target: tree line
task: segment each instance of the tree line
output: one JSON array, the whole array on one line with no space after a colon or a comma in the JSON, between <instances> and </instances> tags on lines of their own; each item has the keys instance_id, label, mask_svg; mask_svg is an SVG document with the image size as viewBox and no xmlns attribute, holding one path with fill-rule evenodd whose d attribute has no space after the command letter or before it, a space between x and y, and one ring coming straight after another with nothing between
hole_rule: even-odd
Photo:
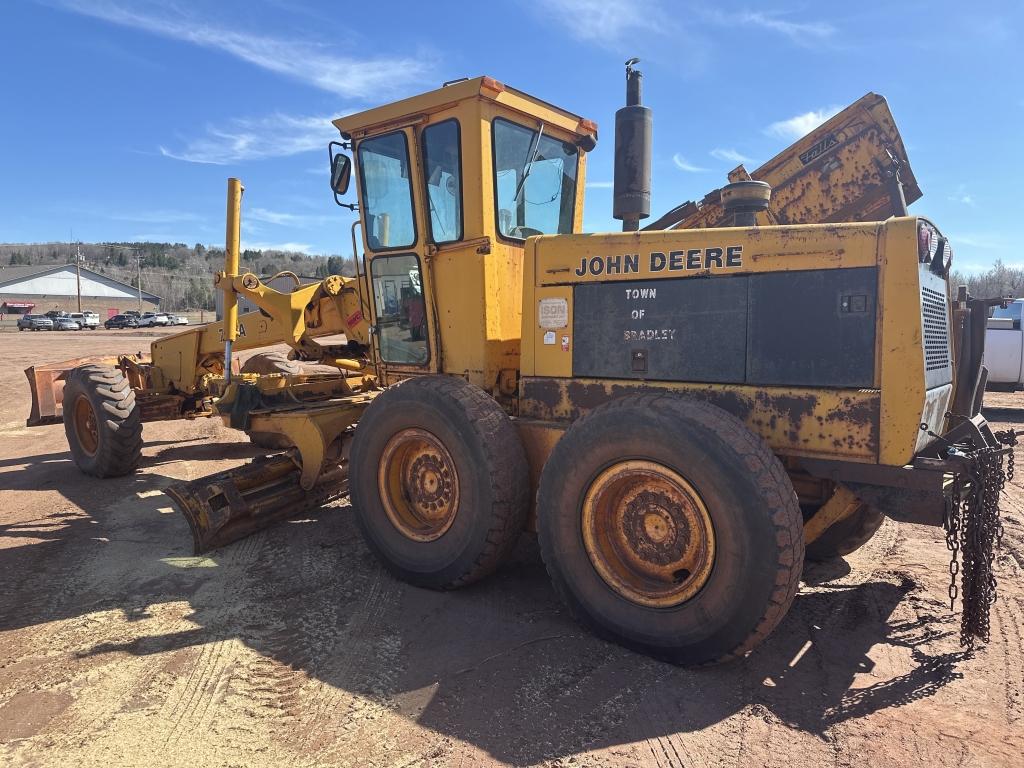
<instances>
[{"instance_id":1,"label":"tree line","mask_svg":"<svg viewBox=\"0 0 1024 768\"><path fill-rule=\"evenodd\" d=\"M0 276L3 266L50 266L80 261L81 266L137 288L140 269L143 290L161 297L161 308L168 311L210 310L214 308L213 273L223 270L224 250L199 244L139 242L121 242L108 244L74 243L0 244ZM354 275L352 259L279 250L246 249L240 253L241 269L268 278L280 272L289 271L306 278L323 278L331 274Z\"/></svg>"},{"instance_id":2,"label":"tree line","mask_svg":"<svg viewBox=\"0 0 1024 768\"><path fill-rule=\"evenodd\" d=\"M993 298L1007 296L1018 298L1024 294L1024 268L1007 266L1000 260L996 260L992 267L984 271L975 273L951 272L950 283L955 294L957 287L961 285L966 285L971 296L978 298Z\"/></svg>"}]
</instances>

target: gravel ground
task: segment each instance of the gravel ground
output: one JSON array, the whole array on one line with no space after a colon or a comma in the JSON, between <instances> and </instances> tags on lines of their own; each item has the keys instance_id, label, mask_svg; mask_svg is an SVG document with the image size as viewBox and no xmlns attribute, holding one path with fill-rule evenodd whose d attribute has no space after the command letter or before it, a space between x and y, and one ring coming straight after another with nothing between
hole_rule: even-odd
<instances>
[{"instance_id":1,"label":"gravel ground","mask_svg":"<svg viewBox=\"0 0 1024 768\"><path fill-rule=\"evenodd\" d=\"M363 546L346 503L279 525L205 557L191 557L189 529L161 490L177 479L193 479L234 466L254 454L243 437L213 420L148 424L142 469L130 477L97 482L80 474L70 460L61 425L25 429L29 400L22 369L35 362L145 349L152 337L128 332L56 333L0 335L0 574L0 764L18 766L272 766L281 765L422 766L443 765L660 766L1020 766L1024 749L1024 588L1024 493L1021 476L1008 488L1004 503L1006 533L997 566L1001 594L992 612L992 643L970 657L961 652L946 596L948 557L940 530L888 521L871 542L844 562L806 568L804 584L789 615L769 641L741 663L695 671L674 668L601 641L574 625L553 594L532 537L525 536L513 557L495 576L472 588L441 594L414 589L389 578ZM1024 394L992 393L986 400L987 417L999 425L1024 426Z\"/></svg>"}]
</instances>

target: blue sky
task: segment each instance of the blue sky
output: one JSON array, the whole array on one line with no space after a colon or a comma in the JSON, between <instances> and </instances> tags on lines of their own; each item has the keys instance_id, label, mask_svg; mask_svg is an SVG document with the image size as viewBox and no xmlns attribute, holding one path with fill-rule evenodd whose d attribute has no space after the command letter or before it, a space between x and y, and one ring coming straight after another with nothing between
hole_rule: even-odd
<instances>
[{"instance_id":1,"label":"blue sky","mask_svg":"<svg viewBox=\"0 0 1024 768\"><path fill-rule=\"evenodd\" d=\"M0 20L0 242L69 240L97 241L146 239L222 244L225 178L238 175L246 183L244 243L248 247L289 247L316 253L349 253L351 214L334 206L327 185L326 143L336 135L329 118L436 87L449 78L486 74L599 122L602 140L590 158L585 220L587 231L618 230L611 212L613 114L623 100L623 61L639 55L645 75L645 101L655 112L653 215L719 186L739 160L752 169L788 145L801 130L872 90L888 97L925 197L910 210L930 216L953 238L957 266L977 270L995 261L1024 262L1013 247L1024 208L1018 189L1023 168L1024 66L1021 62L1024 1L819 3L766 0L759 2L691 3L647 0L495 0L488 3L398 2L348 3L308 0L218 0L214 2L132 2L123 0L6 0Z\"/></svg>"}]
</instances>

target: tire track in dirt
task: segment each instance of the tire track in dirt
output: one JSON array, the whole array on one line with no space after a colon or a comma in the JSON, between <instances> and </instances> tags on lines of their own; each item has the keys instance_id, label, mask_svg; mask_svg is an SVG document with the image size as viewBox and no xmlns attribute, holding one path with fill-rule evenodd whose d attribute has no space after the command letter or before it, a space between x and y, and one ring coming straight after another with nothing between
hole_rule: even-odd
<instances>
[{"instance_id":1,"label":"tire track in dirt","mask_svg":"<svg viewBox=\"0 0 1024 768\"><path fill-rule=\"evenodd\" d=\"M241 736L268 739L289 754L289 762L301 763L306 755L316 754L318 762L340 745L365 718L379 716L387 707L383 697L394 682L384 673L397 668L397 644L380 637L381 618L393 601L398 586L371 560L346 523L339 526L338 516L350 516L349 507L331 507L315 514L320 518L315 529L321 540L313 539L302 520L285 523L265 532L265 543L244 573L245 616L242 634L248 649L232 655L225 703L235 713L247 711L260 714L249 718L225 717L222 724ZM259 735L249 733L254 723L259 726ZM365 680L368 669L379 674Z\"/></svg>"}]
</instances>

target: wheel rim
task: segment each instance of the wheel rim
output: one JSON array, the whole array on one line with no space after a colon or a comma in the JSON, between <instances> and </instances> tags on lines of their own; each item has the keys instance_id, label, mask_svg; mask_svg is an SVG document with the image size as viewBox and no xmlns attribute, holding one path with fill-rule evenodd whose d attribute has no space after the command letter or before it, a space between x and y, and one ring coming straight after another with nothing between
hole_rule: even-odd
<instances>
[{"instance_id":1,"label":"wheel rim","mask_svg":"<svg viewBox=\"0 0 1024 768\"><path fill-rule=\"evenodd\" d=\"M393 435L385 447L378 470L378 486L386 514L394 526L405 536L416 541L425 542L438 539L451 527L456 515L459 499L459 484L454 462L450 454L438 438L426 430L410 428Z\"/></svg>"},{"instance_id":2,"label":"wheel rim","mask_svg":"<svg viewBox=\"0 0 1024 768\"><path fill-rule=\"evenodd\" d=\"M679 474L656 462L632 460L618 463L603 471L588 488L582 507L582 530L585 548L593 566L604 581L618 594L634 603L661 608L679 605L692 597L703 587L711 573L715 552L714 530L706 507L696 490Z\"/></svg>"},{"instance_id":3,"label":"wheel rim","mask_svg":"<svg viewBox=\"0 0 1024 768\"><path fill-rule=\"evenodd\" d=\"M86 396L81 395L76 398L74 405L74 420L76 437L81 448L89 455L94 455L97 451L99 440L98 424L91 404Z\"/></svg>"}]
</instances>

